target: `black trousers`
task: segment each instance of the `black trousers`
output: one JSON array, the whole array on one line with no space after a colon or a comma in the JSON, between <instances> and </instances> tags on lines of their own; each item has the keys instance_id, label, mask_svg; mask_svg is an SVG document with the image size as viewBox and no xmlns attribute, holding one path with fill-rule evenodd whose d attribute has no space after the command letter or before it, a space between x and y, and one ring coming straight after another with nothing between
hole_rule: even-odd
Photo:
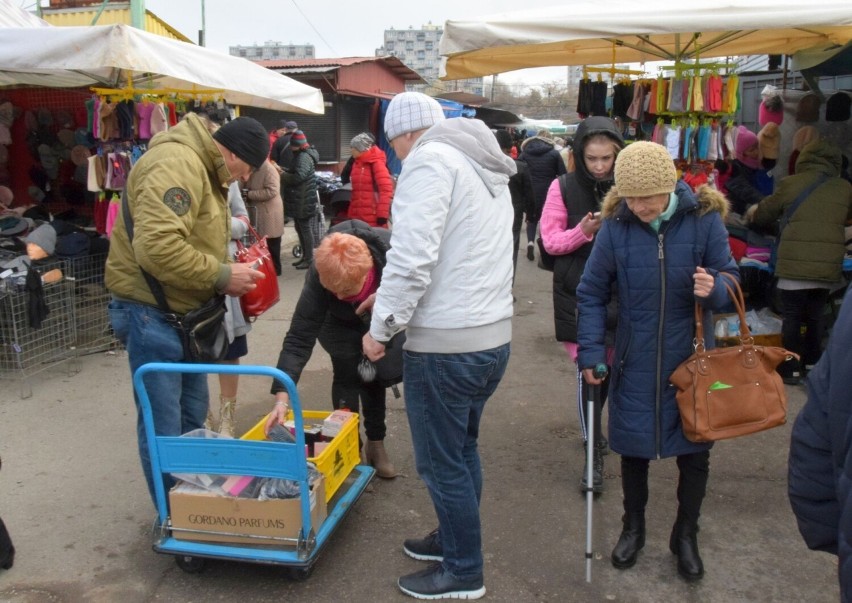
<instances>
[{"instance_id":1,"label":"black trousers","mask_svg":"<svg viewBox=\"0 0 852 603\"><path fill-rule=\"evenodd\" d=\"M267 238L267 242L268 246L275 270L276 274L280 276L282 272L281 259L281 237L277 237L273 238Z\"/></svg>"},{"instance_id":2,"label":"black trousers","mask_svg":"<svg viewBox=\"0 0 852 603\"><path fill-rule=\"evenodd\" d=\"M300 246L302 250L302 260L307 261L311 261L313 256L314 243L310 223L311 218L309 217L304 219L294 219L294 224L298 237Z\"/></svg>"},{"instance_id":3,"label":"black trousers","mask_svg":"<svg viewBox=\"0 0 852 603\"><path fill-rule=\"evenodd\" d=\"M829 296L829 289L805 289L801 290L780 290L780 296L782 304L782 343L785 348L800 355L802 366L814 365L820 359L822 342L825 328L824 312ZM802 337L801 330L802 325L806 327L806 333Z\"/></svg>"},{"instance_id":4,"label":"black trousers","mask_svg":"<svg viewBox=\"0 0 852 603\"><path fill-rule=\"evenodd\" d=\"M690 525L697 525L709 475L709 451L677 456L677 462L679 477L677 489L678 510L677 521L686 521ZM621 460L624 513L644 514L648 499L648 479L649 459L623 456Z\"/></svg>"},{"instance_id":5,"label":"black trousers","mask_svg":"<svg viewBox=\"0 0 852 603\"><path fill-rule=\"evenodd\" d=\"M332 404L335 409L346 408L353 412L360 413L368 440L384 440L386 433L385 417L386 413L386 389L376 382L364 383L359 376L357 368L360 357L345 356L331 356L333 370L332 391Z\"/></svg>"}]
</instances>

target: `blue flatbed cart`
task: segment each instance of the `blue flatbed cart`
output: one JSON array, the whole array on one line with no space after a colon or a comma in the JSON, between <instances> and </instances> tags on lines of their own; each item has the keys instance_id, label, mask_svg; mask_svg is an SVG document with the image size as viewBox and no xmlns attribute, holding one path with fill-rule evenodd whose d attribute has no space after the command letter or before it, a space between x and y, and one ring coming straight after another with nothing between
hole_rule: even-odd
<instances>
[{"instance_id":1,"label":"blue flatbed cart","mask_svg":"<svg viewBox=\"0 0 852 603\"><path fill-rule=\"evenodd\" d=\"M334 531L363 492L375 473L372 467L357 464L345 485L329 503L326 519L318 526L312 525L306 451L301 403L294 383L286 374L274 367L165 363L150 363L138 368L133 378L142 411L149 447L157 510L153 549L159 553L174 555L178 566L185 571L193 573L201 571L208 558L287 566L293 578L303 579L309 576L315 562ZM285 443L222 438L212 439L156 436L149 398L144 383L144 376L152 372L255 375L273 378L284 384L289 393L295 426L295 443ZM234 544L177 539L174 534L163 476L172 473L182 473L270 477L298 481L300 488L301 528L297 538L275 537L258 537L258 544ZM215 534L253 538L244 534L217 532Z\"/></svg>"}]
</instances>

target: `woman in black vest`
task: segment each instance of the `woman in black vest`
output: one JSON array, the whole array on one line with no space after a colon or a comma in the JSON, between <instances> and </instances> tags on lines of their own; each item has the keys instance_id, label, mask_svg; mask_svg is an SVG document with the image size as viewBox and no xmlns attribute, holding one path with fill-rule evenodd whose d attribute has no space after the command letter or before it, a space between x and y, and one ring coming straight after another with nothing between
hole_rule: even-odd
<instances>
[{"instance_id":1,"label":"woman in black vest","mask_svg":"<svg viewBox=\"0 0 852 603\"><path fill-rule=\"evenodd\" d=\"M594 237L601 225L599 213L601 202L613 183L613 168L616 156L624 146L624 141L614 121L606 117L595 116L585 119L577 129L573 144L576 169L572 173L557 177L549 187L540 222L542 241L546 250L555 257L553 284L553 298L556 338L564 343L570 358L576 365L577 353L576 290L592 248ZM593 470L593 490L600 493L603 488L603 456L608 448L605 438L599 433L599 439L595 443ZM589 395L589 389L578 369L577 373L579 417L584 440L588 440L584 407ZM608 317L607 343L613 344L615 329L615 311L612 307ZM608 379L601 384L602 404L606 399ZM580 490L585 493L587 486L587 476L584 471Z\"/></svg>"}]
</instances>

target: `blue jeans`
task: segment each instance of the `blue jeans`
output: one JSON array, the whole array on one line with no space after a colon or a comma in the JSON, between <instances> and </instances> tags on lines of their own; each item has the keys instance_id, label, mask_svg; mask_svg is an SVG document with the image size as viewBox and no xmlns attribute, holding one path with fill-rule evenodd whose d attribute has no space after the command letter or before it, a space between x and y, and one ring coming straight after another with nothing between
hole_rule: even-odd
<instances>
[{"instance_id":1,"label":"blue jeans","mask_svg":"<svg viewBox=\"0 0 852 603\"><path fill-rule=\"evenodd\" d=\"M418 353L408 351L404 352L404 375L405 401L415 455L416 469L428 488L439 523L439 536L442 547L444 569L460 579L479 577L483 571L479 509L482 486L482 476L477 444L480 420L486 402L496 389L506 369L510 352L510 344L479 352L452 354Z\"/></svg>"},{"instance_id":2,"label":"blue jeans","mask_svg":"<svg viewBox=\"0 0 852 603\"><path fill-rule=\"evenodd\" d=\"M109 305L109 315L114 333L127 351L132 376L141 365L151 362L184 362L183 348L177 330L164 320L162 311L152 306L124 301L112 300ZM206 374L148 373L144 382L151 406L156 435L178 436L203 426L210 401ZM137 433L139 456L151 498L155 503L153 481L147 439L137 392L133 390L137 413ZM175 482L167 473L163 476L166 492Z\"/></svg>"}]
</instances>

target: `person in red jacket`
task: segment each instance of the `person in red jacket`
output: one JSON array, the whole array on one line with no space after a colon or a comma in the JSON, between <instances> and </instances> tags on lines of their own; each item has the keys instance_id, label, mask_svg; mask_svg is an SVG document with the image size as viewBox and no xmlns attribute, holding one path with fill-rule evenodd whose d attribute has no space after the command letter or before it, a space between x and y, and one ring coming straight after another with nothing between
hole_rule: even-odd
<instances>
[{"instance_id":1,"label":"person in red jacket","mask_svg":"<svg viewBox=\"0 0 852 603\"><path fill-rule=\"evenodd\" d=\"M351 198L348 210L348 218L361 220L372 226L387 227L393 193L393 181L386 165L386 156L383 150L375 144L375 139L370 133L364 132L354 137L351 142L351 152L354 159L349 177L352 188Z\"/></svg>"}]
</instances>

